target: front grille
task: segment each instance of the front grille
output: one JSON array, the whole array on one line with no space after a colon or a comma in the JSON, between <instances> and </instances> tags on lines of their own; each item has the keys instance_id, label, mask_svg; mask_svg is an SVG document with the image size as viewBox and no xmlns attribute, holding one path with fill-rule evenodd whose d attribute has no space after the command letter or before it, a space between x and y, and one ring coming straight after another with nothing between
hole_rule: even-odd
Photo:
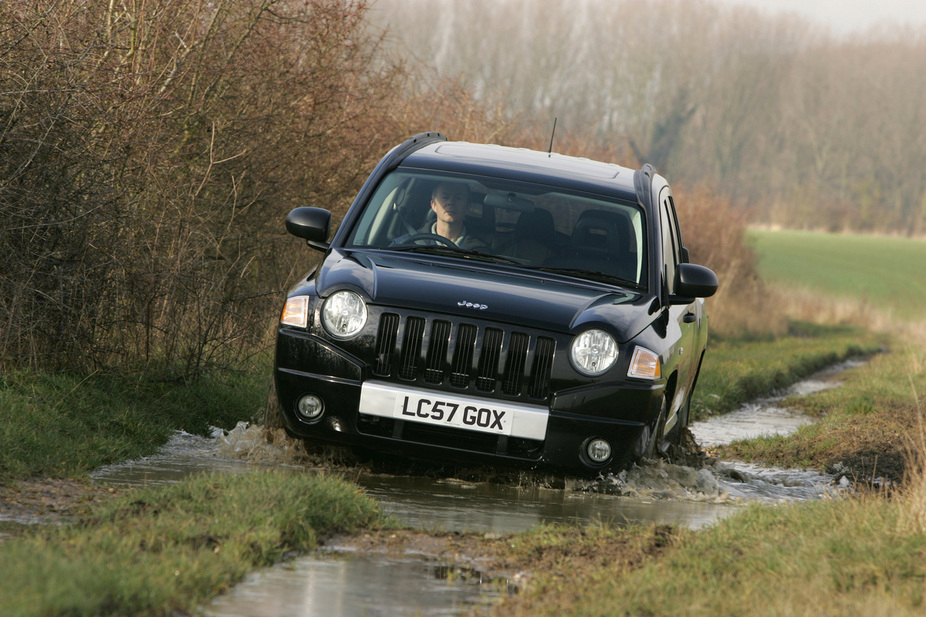
<instances>
[{"instance_id":1,"label":"front grille","mask_svg":"<svg viewBox=\"0 0 926 617\"><path fill-rule=\"evenodd\" d=\"M517 331L508 331L495 327L479 327L470 323L455 324L443 319L430 320L419 316L403 318L393 313L384 313L381 318L376 344L376 356L372 369L375 376L387 378L393 377L406 382L420 382L424 385L445 385L465 391L470 390L477 394L502 394L507 396L540 400L547 399L555 349L555 339Z\"/></svg>"}]
</instances>

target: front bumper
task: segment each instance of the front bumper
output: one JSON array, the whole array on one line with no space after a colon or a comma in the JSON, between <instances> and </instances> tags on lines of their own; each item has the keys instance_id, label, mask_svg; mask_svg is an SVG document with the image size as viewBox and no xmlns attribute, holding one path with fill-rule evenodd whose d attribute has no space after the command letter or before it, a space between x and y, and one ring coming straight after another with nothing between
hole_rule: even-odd
<instances>
[{"instance_id":1,"label":"front bumper","mask_svg":"<svg viewBox=\"0 0 926 617\"><path fill-rule=\"evenodd\" d=\"M619 467L630 460L644 427L653 422L659 413L665 381L630 383L605 382L562 388L539 400L519 401L510 397L472 396L448 385L430 385L376 377L360 358L343 352L324 339L303 332L281 329L278 336L275 382L285 427L291 435L313 441L356 447L413 458L472 465L505 465L524 468L559 470L584 476ZM469 427L457 422L434 423L432 418L416 417L443 414L442 408L435 409L430 402L446 400L461 404L459 420L466 406L485 410L483 426L477 426L477 419ZM314 394L324 401L325 413L309 422L297 413L297 401L306 394ZM613 457L603 463L592 462L585 453L586 446L592 438L604 438L612 445ZM512 425L505 424L510 411ZM418 404L426 397L428 406Z\"/></svg>"}]
</instances>

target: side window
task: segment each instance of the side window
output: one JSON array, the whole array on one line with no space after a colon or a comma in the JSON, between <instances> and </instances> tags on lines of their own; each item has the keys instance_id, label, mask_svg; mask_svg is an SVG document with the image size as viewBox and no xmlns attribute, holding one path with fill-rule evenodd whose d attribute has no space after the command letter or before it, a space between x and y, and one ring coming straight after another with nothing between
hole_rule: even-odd
<instances>
[{"instance_id":1,"label":"side window","mask_svg":"<svg viewBox=\"0 0 926 617\"><path fill-rule=\"evenodd\" d=\"M680 261L681 245L674 209L674 203L670 194L664 190L660 207L664 267L670 294L674 292L677 265Z\"/></svg>"}]
</instances>

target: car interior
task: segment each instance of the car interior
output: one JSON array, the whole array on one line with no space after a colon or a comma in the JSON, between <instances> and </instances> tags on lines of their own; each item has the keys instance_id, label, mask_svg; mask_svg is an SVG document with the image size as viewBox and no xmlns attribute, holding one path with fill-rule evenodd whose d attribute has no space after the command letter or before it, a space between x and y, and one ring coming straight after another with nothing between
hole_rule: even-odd
<instances>
[{"instance_id":1,"label":"car interior","mask_svg":"<svg viewBox=\"0 0 926 617\"><path fill-rule=\"evenodd\" d=\"M475 234L487 243L485 252L513 259L527 266L585 270L633 281L639 280L642 260L639 254L640 222L632 220L634 209L562 194L532 194L512 192L510 187L486 187L473 180L467 180L471 204L466 217L468 233ZM442 179L409 175L383 187L369 203L374 210L361 217L353 236L353 243L368 246L386 248L427 229L436 216L430 206L432 190Z\"/></svg>"}]
</instances>

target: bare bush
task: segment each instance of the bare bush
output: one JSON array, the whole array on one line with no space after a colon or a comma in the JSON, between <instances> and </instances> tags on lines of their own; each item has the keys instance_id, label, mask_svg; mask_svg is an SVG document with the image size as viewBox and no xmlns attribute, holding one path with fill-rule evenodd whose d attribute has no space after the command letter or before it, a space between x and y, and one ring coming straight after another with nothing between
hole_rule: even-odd
<instances>
[{"instance_id":1,"label":"bare bush","mask_svg":"<svg viewBox=\"0 0 926 617\"><path fill-rule=\"evenodd\" d=\"M374 59L379 41L364 28L365 1L289 0L124 0L115 4L84 0L22 0L0 5L0 260L0 365L54 369L161 364L189 375L234 357L266 338L268 318L293 266L287 253L295 244L280 234L281 219L292 206L312 203L343 212L367 169L395 139L395 127L383 119L400 69Z\"/></svg>"}]
</instances>

